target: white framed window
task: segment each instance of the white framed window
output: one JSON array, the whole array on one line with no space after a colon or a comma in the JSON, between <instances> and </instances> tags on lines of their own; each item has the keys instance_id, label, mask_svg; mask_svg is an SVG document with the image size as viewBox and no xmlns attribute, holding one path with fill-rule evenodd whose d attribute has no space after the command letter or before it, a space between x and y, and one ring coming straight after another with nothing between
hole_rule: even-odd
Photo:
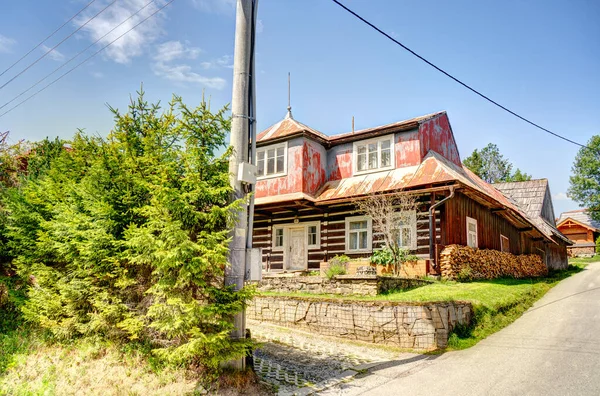
<instances>
[{"instance_id":1,"label":"white framed window","mask_svg":"<svg viewBox=\"0 0 600 396\"><path fill-rule=\"evenodd\" d=\"M273 247L272 245L273 250L283 250L284 244L284 239L285 231L284 226L274 226L273 229Z\"/></svg>"},{"instance_id":2,"label":"white framed window","mask_svg":"<svg viewBox=\"0 0 600 396\"><path fill-rule=\"evenodd\" d=\"M466 217L467 235L467 245L476 249L478 246L477 220L475 219L470 217Z\"/></svg>"},{"instance_id":3,"label":"white framed window","mask_svg":"<svg viewBox=\"0 0 600 396\"><path fill-rule=\"evenodd\" d=\"M402 212L398 214L397 229L397 242L399 247L405 248L411 250L416 250L417 246L417 230L416 211L412 210L413 211L408 211Z\"/></svg>"},{"instance_id":4,"label":"white framed window","mask_svg":"<svg viewBox=\"0 0 600 396\"><path fill-rule=\"evenodd\" d=\"M346 251L350 253L361 252L372 252L372 219L367 216L358 216L356 217L347 217L345 226L346 234Z\"/></svg>"},{"instance_id":5,"label":"white framed window","mask_svg":"<svg viewBox=\"0 0 600 396\"><path fill-rule=\"evenodd\" d=\"M288 148L287 141L279 144L258 148L256 153L257 179L282 176L287 174L287 151Z\"/></svg>"},{"instance_id":6,"label":"white framed window","mask_svg":"<svg viewBox=\"0 0 600 396\"><path fill-rule=\"evenodd\" d=\"M501 251L504 252L510 252L510 247L509 238L501 234L500 236L501 244Z\"/></svg>"},{"instance_id":7,"label":"white framed window","mask_svg":"<svg viewBox=\"0 0 600 396\"><path fill-rule=\"evenodd\" d=\"M374 139L360 141L353 144L354 160L354 173L357 174L370 172L385 169L389 169L394 167L394 134Z\"/></svg>"}]
</instances>

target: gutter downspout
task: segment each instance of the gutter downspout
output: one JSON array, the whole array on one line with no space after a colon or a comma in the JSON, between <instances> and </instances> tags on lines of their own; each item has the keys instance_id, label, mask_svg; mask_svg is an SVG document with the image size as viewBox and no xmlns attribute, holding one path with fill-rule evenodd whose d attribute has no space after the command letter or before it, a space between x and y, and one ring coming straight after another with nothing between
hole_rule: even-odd
<instances>
[{"instance_id":1,"label":"gutter downspout","mask_svg":"<svg viewBox=\"0 0 600 396\"><path fill-rule=\"evenodd\" d=\"M454 197L455 191L455 187L451 185L450 190L450 195L447 197L431 206L429 210L429 228L430 244L429 248L430 252L430 260L434 263L433 267L437 269L437 264L435 261L435 254L434 250L435 246L435 241L432 237L435 225L435 209L444 203L448 200Z\"/></svg>"}]
</instances>

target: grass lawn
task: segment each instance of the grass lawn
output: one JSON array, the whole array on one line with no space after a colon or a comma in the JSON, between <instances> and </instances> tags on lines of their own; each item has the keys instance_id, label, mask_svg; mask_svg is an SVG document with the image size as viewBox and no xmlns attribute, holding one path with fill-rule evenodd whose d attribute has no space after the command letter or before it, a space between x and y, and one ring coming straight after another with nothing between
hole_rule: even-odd
<instances>
[{"instance_id":1,"label":"grass lawn","mask_svg":"<svg viewBox=\"0 0 600 396\"><path fill-rule=\"evenodd\" d=\"M264 295L283 296L322 297L347 300L376 301L421 302L432 301L468 301L472 303L474 312L474 320L471 327L455 329L449 340L449 349L463 349L472 346L481 340L510 324L519 317L540 298L560 281L580 271L585 267L586 263L570 264L568 269L551 273L548 277L533 279L498 279L486 281L466 282L441 281L425 286L406 291L398 291L376 296L343 296L290 293L263 293Z\"/></svg>"}]
</instances>

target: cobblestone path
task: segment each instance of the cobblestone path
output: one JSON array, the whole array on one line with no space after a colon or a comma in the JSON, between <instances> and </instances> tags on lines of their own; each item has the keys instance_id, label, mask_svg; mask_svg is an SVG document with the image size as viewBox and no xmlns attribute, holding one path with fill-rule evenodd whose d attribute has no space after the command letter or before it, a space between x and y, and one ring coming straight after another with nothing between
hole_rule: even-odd
<instances>
[{"instance_id":1,"label":"cobblestone path","mask_svg":"<svg viewBox=\"0 0 600 396\"><path fill-rule=\"evenodd\" d=\"M349 381L357 374L369 368L407 356L415 356L417 354L401 353L392 349L365 345L312 334L294 329L286 328L248 320L247 326L251 331L252 337L262 344L254 353L254 363L256 372L266 381L278 386L278 395L302 395L313 394L345 381Z\"/></svg>"}]
</instances>

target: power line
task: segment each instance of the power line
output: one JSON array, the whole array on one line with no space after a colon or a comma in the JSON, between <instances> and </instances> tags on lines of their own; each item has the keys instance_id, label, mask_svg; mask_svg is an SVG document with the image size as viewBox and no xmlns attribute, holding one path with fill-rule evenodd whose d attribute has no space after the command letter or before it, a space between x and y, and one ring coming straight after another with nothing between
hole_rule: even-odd
<instances>
[{"instance_id":1,"label":"power line","mask_svg":"<svg viewBox=\"0 0 600 396\"><path fill-rule=\"evenodd\" d=\"M53 47L47 51L24 69L1 86L0 85L0 89L4 88L4 87L24 73L36 64L47 55L67 40L84 27L90 22L111 6L118 0L114 0L97 13L71 33L61 41Z\"/></svg>"},{"instance_id":2,"label":"power line","mask_svg":"<svg viewBox=\"0 0 600 396\"><path fill-rule=\"evenodd\" d=\"M119 36L79 63L39 90L0 115L1 117L18 107L46 89L82 65L118 40L156 14L161 11L176 0L170 0L154 12L145 18L128 30Z\"/></svg>"},{"instance_id":3,"label":"power line","mask_svg":"<svg viewBox=\"0 0 600 396\"><path fill-rule=\"evenodd\" d=\"M146 8L156 0L151 0L139 9L98 39L82 50L58 67L53 71L22 92L9 101L0 106L0 109L2 109L35 87L78 57L106 37L111 33L121 26L126 22L138 14Z\"/></svg>"},{"instance_id":4,"label":"power line","mask_svg":"<svg viewBox=\"0 0 600 396\"><path fill-rule=\"evenodd\" d=\"M62 24L62 25L45 38L35 46L28 52L16 61L1 73L0 72L0 77L3 75L31 53L38 48L45 42L75 18L85 10L93 3L97 0L92 0L68 20Z\"/></svg>"},{"instance_id":5,"label":"power line","mask_svg":"<svg viewBox=\"0 0 600 396\"><path fill-rule=\"evenodd\" d=\"M572 140L557 133L551 131L509 109L488 97L460 80L409 48L379 28L378 27L347 7L338 0L332 0L332 1L357 18L410 53L456 82L484 99L525 122L539 129L556 137L578 146L587 148L593 151L593 149L585 145Z\"/></svg>"}]
</instances>

